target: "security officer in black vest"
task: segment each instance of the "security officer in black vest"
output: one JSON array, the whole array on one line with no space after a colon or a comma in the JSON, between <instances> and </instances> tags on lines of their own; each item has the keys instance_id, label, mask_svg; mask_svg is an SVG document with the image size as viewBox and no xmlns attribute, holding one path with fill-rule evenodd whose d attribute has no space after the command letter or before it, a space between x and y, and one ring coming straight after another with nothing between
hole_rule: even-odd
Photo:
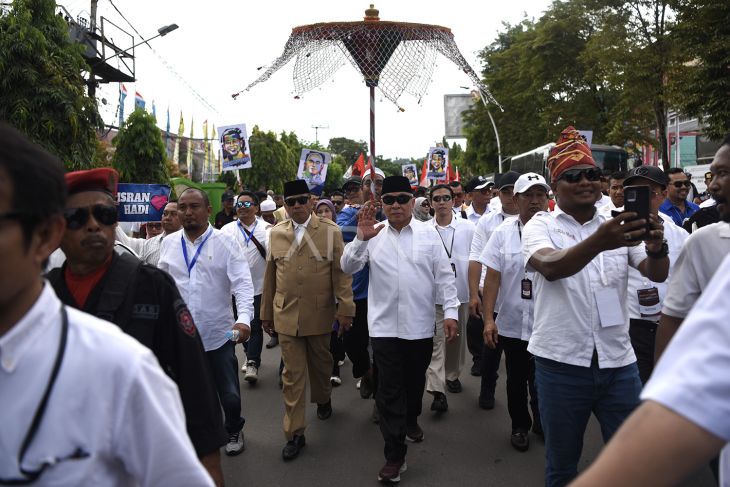
<instances>
[{"instance_id":1,"label":"security officer in black vest","mask_svg":"<svg viewBox=\"0 0 730 487\"><path fill-rule=\"evenodd\" d=\"M67 258L62 268L53 269L47 276L58 296L64 303L116 324L124 331L152 350L161 366L178 386L186 416L188 434L201 461L218 485L223 483L219 449L227 440L215 387L202 344L191 315L172 278L161 270L143 263L129 254L118 255L113 251L117 214L115 196L119 174L109 168L67 173L66 178L69 196L65 213L67 228L60 246Z\"/></svg>"}]
</instances>

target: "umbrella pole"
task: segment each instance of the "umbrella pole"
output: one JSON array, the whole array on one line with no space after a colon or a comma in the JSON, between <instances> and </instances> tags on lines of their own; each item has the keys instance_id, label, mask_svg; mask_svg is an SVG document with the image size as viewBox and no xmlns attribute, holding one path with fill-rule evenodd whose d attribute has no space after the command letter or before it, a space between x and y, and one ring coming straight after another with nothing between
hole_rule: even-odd
<instances>
[{"instance_id":1,"label":"umbrella pole","mask_svg":"<svg viewBox=\"0 0 730 487\"><path fill-rule=\"evenodd\" d=\"M369 87L370 93L370 162L373 168L375 167L375 89L374 85Z\"/></svg>"}]
</instances>

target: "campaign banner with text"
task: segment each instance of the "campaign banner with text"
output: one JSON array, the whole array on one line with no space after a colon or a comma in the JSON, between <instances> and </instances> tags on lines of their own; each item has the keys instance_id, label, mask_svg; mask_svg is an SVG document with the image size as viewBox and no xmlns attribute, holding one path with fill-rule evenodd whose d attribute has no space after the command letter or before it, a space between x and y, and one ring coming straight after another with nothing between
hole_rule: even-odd
<instances>
[{"instance_id":1,"label":"campaign banner with text","mask_svg":"<svg viewBox=\"0 0 730 487\"><path fill-rule=\"evenodd\" d=\"M171 189L169 185L155 184L139 184L119 183L118 188L117 197L119 222L146 222L161 221L162 213L169 199Z\"/></svg>"}]
</instances>

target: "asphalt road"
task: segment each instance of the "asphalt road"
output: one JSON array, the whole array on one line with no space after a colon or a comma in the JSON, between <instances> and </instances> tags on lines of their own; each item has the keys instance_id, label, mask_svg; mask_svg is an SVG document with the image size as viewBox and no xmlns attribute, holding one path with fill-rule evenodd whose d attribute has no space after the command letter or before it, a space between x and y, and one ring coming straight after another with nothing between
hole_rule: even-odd
<instances>
[{"instance_id":1,"label":"asphalt road","mask_svg":"<svg viewBox=\"0 0 730 487\"><path fill-rule=\"evenodd\" d=\"M263 350L258 384L251 388L240 373L245 429L245 452L235 457L222 457L226 485L230 487L287 486L342 486L353 487L378 485L377 474L384 462L383 443L379 428L370 420L374 401L360 398L352 374L349 360L342 369L343 384L333 390L332 400L334 412L330 419L321 422L316 416L316 405L309 404L307 414L306 446L295 461L284 462L280 455L285 442L282 428L283 404L277 376L280 348ZM510 422L506 407L505 370L500 371L495 409L488 411L478 408L479 378L470 376L467 369L462 377L463 393L448 394L449 411L437 417L429 410L431 395L424 394L423 413L419 421L426 439L420 444L409 443L407 459L408 469L401 477L401 485L424 486L544 486L544 446L539 437L530 434L530 450L521 454L510 446ZM583 469L597 456L603 444L597 422L593 419L589 425L579 468ZM703 467L695 476L686 482L686 486L708 487L716 485L708 467ZM244 363L243 350L238 346L239 365Z\"/></svg>"}]
</instances>

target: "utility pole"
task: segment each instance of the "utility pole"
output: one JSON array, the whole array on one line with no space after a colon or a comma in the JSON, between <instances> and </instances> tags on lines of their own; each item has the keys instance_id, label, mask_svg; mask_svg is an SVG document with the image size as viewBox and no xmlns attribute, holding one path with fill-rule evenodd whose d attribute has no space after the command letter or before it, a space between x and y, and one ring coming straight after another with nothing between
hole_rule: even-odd
<instances>
[{"instance_id":1,"label":"utility pole","mask_svg":"<svg viewBox=\"0 0 730 487\"><path fill-rule=\"evenodd\" d=\"M97 8L98 0L91 0L90 11L90 31L93 37L96 31L96 26ZM96 88L96 83L94 71L93 66L90 66L89 72L88 93L91 98L95 98Z\"/></svg>"},{"instance_id":2,"label":"utility pole","mask_svg":"<svg viewBox=\"0 0 730 487\"><path fill-rule=\"evenodd\" d=\"M318 130L321 129L327 129L330 127L327 125L312 125L312 129L313 127L315 130L315 140L318 145Z\"/></svg>"}]
</instances>

